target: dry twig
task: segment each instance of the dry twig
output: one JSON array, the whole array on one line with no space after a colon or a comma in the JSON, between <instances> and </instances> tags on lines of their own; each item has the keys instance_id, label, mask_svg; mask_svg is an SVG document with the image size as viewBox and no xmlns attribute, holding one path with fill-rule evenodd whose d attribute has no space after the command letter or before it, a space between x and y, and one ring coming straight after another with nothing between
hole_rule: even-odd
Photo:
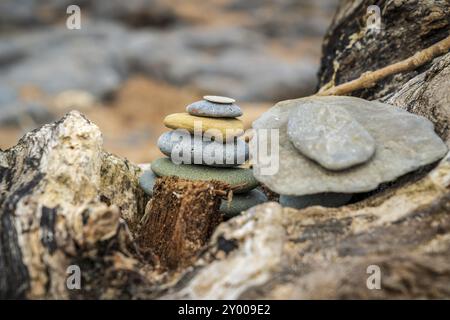
<instances>
[{"instance_id":1,"label":"dry twig","mask_svg":"<svg viewBox=\"0 0 450 320\"><path fill-rule=\"evenodd\" d=\"M450 49L450 36L447 37L431 46L416 53L412 56L406 59L374 71L369 71L363 74L358 78L340 85L329 88L323 87L316 95L322 96L337 95L344 95L363 88L369 88L375 85L378 81L391 75L413 70L423 65L438 56L448 52Z\"/></svg>"}]
</instances>

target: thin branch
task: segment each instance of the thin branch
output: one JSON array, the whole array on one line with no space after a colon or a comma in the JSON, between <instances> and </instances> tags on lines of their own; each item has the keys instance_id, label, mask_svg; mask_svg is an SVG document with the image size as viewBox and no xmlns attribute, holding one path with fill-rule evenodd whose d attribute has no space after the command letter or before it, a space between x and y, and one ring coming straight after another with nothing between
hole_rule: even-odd
<instances>
[{"instance_id":1,"label":"thin branch","mask_svg":"<svg viewBox=\"0 0 450 320\"><path fill-rule=\"evenodd\" d=\"M320 96L337 95L344 95L363 88L369 88L375 85L378 81L391 75L413 70L423 65L436 57L446 53L450 50L450 35L448 37L440 41L429 47L418 52L412 56L406 59L377 70L365 72L357 79L330 88L324 87L316 94Z\"/></svg>"}]
</instances>

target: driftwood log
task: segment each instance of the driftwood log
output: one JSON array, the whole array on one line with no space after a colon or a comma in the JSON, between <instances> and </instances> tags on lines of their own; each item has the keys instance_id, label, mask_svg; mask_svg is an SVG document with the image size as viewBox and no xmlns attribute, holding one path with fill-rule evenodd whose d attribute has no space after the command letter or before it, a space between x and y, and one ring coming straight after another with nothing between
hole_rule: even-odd
<instances>
[{"instance_id":1,"label":"driftwood log","mask_svg":"<svg viewBox=\"0 0 450 320\"><path fill-rule=\"evenodd\" d=\"M189 253L189 258L199 257L190 263L160 268L161 261L173 262L174 250L170 244L183 245L187 235L164 242L164 234L157 235L158 214L175 215L180 223L173 226L188 227L187 212L180 214L181 201L162 211L172 189L161 189L151 202L138 187L139 167L102 150L102 141L99 129L77 112L71 112L58 122L29 133L12 149L0 152L0 298L276 298L450 298L450 154L432 168L421 170L353 204L338 208L311 207L303 210L286 209L274 202L257 206L240 216L219 225L206 245ZM375 70L405 59L447 37L450 29L450 6L446 0L425 0L376 1L381 10L383 27L380 33L366 32L367 7L372 1L348 0L342 2L324 41L322 64L319 76L319 87L338 85L356 78L365 72ZM387 77L374 86L350 93L368 99L380 99L428 118L435 124L437 133L450 145L450 52L414 70ZM81 269L81 288L74 289L67 285L69 267L75 265ZM379 289L371 290L366 283L374 266L381 272ZM204 244L210 223L201 226L205 232L193 242ZM208 199L212 213L216 208L217 200L212 194ZM203 188L195 183L185 188ZM150 237L149 245L139 239Z\"/></svg>"}]
</instances>

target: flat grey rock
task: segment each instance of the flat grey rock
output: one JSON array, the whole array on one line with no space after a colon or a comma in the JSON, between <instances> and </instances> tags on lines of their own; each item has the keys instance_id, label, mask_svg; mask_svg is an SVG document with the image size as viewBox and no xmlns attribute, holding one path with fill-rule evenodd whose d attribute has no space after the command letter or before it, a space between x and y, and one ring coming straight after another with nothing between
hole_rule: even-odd
<instances>
[{"instance_id":1,"label":"flat grey rock","mask_svg":"<svg viewBox=\"0 0 450 320\"><path fill-rule=\"evenodd\" d=\"M204 141L199 137L195 137L185 130L174 130L162 134L158 140L158 146L162 153L168 156L176 164L199 164L216 167L236 167L246 162L249 157L249 148L246 142L236 138L233 143L228 143L224 144L220 142L208 141Z\"/></svg>"},{"instance_id":2,"label":"flat grey rock","mask_svg":"<svg viewBox=\"0 0 450 320\"><path fill-rule=\"evenodd\" d=\"M153 172L152 170L148 170L143 172L139 178L139 184L142 189L143 189L145 193L152 196L153 194L153 188L157 177Z\"/></svg>"},{"instance_id":3,"label":"flat grey rock","mask_svg":"<svg viewBox=\"0 0 450 320\"><path fill-rule=\"evenodd\" d=\"M302 209L311 206L338 207L344 205L350 201L352 197L352 194L336 193L321 193L317 194L300 196L296 196L280 195L279 201L282 206L287 207L298 209Z\"/></svg>"},{"instance_id":4,"label":"flat grey rock","mask_svg":"<svg viewBox=\"0 0 450 320\"><path fill-rule=\"evenodd\" d=\"M343 107L327 105L313 105L306 103L298 106L291 112L287 126L287 134L290 140L297 149L304 155L317 162L324 167L331 170L342 170L367 161L373 156L376 146L373 138L355 118Z\"/></svg>"},{"instance_id":5,"label":"flat grey rock","mask_svg":"<svg viewBox=\"0 0 450 320\"><path fill-rule=\"evenodd\" d=\"M264 114L252 124L255 129L256 138L266 142L271 151L271 142L260 129L279 129L279 168L270 174L265 174L265 163L270 163L271 155L258 154L259 159L252 165L256 179L268 186L272 190L283 195L303 195L329 192L346 193L366 192L374 189L382 183L394 180L400 176L441 159L447 153L447 146L436 134L432 123L423 117L412 114L388 104L351 97L311 97L280 102ZM370 134L375 139L376 151L372 158L366 163L345 170L337 171L328 170L300 153L290 141L287 135L287 124L292 111L305 104L313 106L335 106L345 108Z\"/></svg>"},{"instance_id":6,"label":"flat grey rock","mask_svg":"<svg viewBox=\"0 0 450 320\"><path fill-rule=\"evenodd\" d=\"M215 117L213 118L219 117L232 118L241 116L243 114L239 106L233 103L230 104L216 103L209 101L204 100L200 100L191 104L186 107L186 111L190 114L196 116L211 117Z\"/></svg>"},{"instance_id":7,"label":"flat grey rock","mask_svg":"<svg viewBox=\"0 0 450 320\"><path fill-rule=\"evenodd\" d=\"M238 194L233 195L233 199L229 204L227 200L222 200L219 211L224 214L225 217L230 218L240 214L243 211L247 210L252 207L267 201L267 197L263 192L258 189L254 189L246 193Z\"/></svg>"}]
</instances>

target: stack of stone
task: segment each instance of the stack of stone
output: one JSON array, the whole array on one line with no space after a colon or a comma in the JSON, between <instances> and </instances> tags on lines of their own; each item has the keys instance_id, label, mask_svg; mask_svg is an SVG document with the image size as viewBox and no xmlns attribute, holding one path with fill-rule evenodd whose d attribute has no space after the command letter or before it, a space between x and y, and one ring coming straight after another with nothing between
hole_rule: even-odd
<instances>
[{"instance_id":1,"label":"stack of stone","mask_svg":"<svg viewBox=\"0 0 450 320\"><path fill-rule=\"evenodd\" d=\"M385 103L344 96L313 96L278 103L253 123L254 132L259 144L266 144L267 150L271 150L271 142L265 134L268 129L279 128L279 170L272 175L262 174L261 168L265 168L265 162L253 162L254 175L263 184L280 195L280 203L285 206L299 208L315 205L334 207L343 205L351 201L354 195L356 199L366 196L356 194L374 191L381 185L393 181L399 177L443 158L448 151L447 146L434 131L433 124L427 119Z\"/></svg>"},{"instance_id":2,"label":"stack of stone","mask_svg":"<svg viewBox=\"0 0 450 320\"><path fill-rule=\"evenodd\" d=\"M242 111L232 98L216 96L204 96L204 100L195 102L187 106L186 113L171 114L164 119L165 126L175 130L163 133L158 140L158 147L167 157L157 159L151 165L151 170L144 173L141 177L140 182L142 187L148 194L152 194L155 177L172 176L190 180L215 180L223 182L231 186L235 194L231 202L223 201L220 210L226 217L232 217L249 208L260 203L267 201L265 194L256 188L259 184L254 177L251 169L242 167L249 157L249 148L246 142L240 136L244 133L242 121L236 118L242 115Z\"/></svg>"}]
</instances>

